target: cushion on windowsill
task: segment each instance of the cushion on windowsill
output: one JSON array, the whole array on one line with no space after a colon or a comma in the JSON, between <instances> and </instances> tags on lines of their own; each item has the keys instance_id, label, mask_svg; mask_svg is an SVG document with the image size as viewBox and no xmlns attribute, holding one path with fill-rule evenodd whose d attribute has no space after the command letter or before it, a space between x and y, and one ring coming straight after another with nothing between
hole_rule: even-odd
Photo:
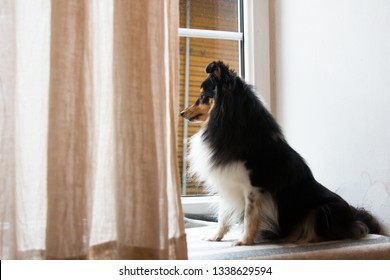
<instances>
[{"instance_id":1,"label":"cushion on windowsill","mask_svg":"<svg viewBox=\"0 0 390 280\"><path fill-rule=\"evenodd\" d=\"M291 244L280 244L264 243L251 246L241 246L235 247L230 245L241 236L241 229L238 225L228 233L222 241L218 242L211 242L201 239L214 232L216 228L216 223L211 223L201 222L199 226L186 229L188 248L188 255L189 259L253 259L301 259L299 260L309 259L390 259L390 237L379 235L369 235L363 239L359 240L353 240L333 241L301 245Z\"/></svg>"}]
</instances>

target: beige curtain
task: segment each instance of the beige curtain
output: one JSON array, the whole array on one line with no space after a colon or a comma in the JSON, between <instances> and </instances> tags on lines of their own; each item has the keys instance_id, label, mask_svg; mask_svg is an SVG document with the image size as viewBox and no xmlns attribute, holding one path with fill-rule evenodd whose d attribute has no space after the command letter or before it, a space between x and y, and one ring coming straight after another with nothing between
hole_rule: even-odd
<instances>
[{"instance_id":1,"label":"beige curtain","mask_svg":"<svg viewBox=\"0 0 390 280\"><path fill-rule=\"evenodd\" d=\"M0 259L185 259L187 255L176 161L176 129L178 106L178 0L149 0L145 1L115 0L0 0L0 159Z\"/></svg>"}]
</instances>

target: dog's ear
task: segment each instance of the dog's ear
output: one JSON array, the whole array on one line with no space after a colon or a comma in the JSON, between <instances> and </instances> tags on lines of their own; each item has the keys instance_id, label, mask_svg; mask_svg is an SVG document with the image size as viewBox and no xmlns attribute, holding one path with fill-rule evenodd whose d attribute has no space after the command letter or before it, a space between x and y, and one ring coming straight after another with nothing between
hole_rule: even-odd
<instances>
[{"instance_id":1,"label":"dog's ear","mask_svg":"<svg viewBox=\"0 0 390 280\"><path fill-rule=\"evenodd\" d=\"M207 65L206 69L206 73L213 75L219 79L221 78L221 70L219 66L219 63L215 61L213 61L213 62Z\"/></svg>"},{"instance_id":2,"label":"dog's ear","mask_svg":"<svg viewBox=\"0 0 390 280\"><path fill-rule=\"evenodd\" d=\"M213 71L217 70L218 66L217 68L217 63L218 62L214 61L212 62L206 66L206 73L210 73L208 74L215 72Z\"/></svg>"}]
</instances>

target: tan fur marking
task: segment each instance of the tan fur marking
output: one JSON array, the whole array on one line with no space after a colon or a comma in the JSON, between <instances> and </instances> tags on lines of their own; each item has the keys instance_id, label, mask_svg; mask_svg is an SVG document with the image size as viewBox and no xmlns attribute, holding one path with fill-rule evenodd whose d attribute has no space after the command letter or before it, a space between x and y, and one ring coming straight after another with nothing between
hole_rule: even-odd
<instances>
[{"instance_id":1,"label":"tan fur marking","mask_svg":"<svg viewBox=\"0 0 390 280\"><path fill-rule=\"evenodd\" d=\"M256 233L258 230L260 221L259 218L259 205L256 204L260 198L260 194L253 189L249 194L246 199L245 211L244 222L244 231L242 239L231 244L234 246L246 245L250 245L254 244Z\"/></svg>"},{"instance_id":2,"label":"tan fur marking","mask_svg":"<svg viewBox=\"0 0 390 280\"><path fill-rule=\"evenodd\" d=\"M305 243L316 242L320 242L321 240L317 235L314 228L315 224L315 212L313 212L305 218L302 222L290 236L283 240L281 240L281 243L287 242L292 243Z\"/></svg>"},{"instance_id":3,"label":"tan fur marking","mask_svg":"<svg viewBox=\"0 0 390 280\"><path fill-rule=\"evenodd\" d=\"M244 223L244 233L242 239L238 241L233 243L233 246L248 245L254 244L256 235L262 231L262 230L266 230L276 232L278 231L278 215L277 208L275 204L271 195L267 192L260 188L254 187L248 196L246 201Z\"/></svg>"},{"instance_id":4,"label":"tan fur marking","mask_svg":"<svg viewBox=\"0 0 390 280\"><path fill-rule=\"evenodd\" d=\"M214 105L214 101L212 97L209 100L209 104L196 104L196 102L190 106L184 109L181 113L182 116L192 122L205 122L209 117L209 115ZM203 88L200 89L201 95L203 92ZM199 101L200 97L199 97L197 101Z\"/></svg>"},{"instance_id":5,"label":"tan fur marking","mask_svg":"<svg viewBox=\"0 0 390 280\"><path fill-rule=\"evenodd\" d=\"M213 74L219 79L221 79L221 71L219 67L218 66L216 70L214 70Z\"/></svg>"},{"instance_id":6,"label":"tan fur marking","mask_svg":"<svg viewBox=\"0 0 390 280\"><path fill-rule=\"evenodd\" d=\"M194 104L189 107L183 110L182 113L184 113L183 117L190 120L194 122L201 122L205 121L208 117L210 106L211 105L202 104L196 105ZM196 119L191 119L194 118Z\"/></svg>"},{"instance_id":7,"label":"tan fur marking","mask_svg":"<svg viewBox=\"0 0 390 280\"><path fill-rule=\"evenodd\" d=\"M208 111L208 115L209 115L214 107L214 103L215 105L214 100L213 98L210 98L210 102L209 100L210 106Z\"/></svg>"}]
</instances>

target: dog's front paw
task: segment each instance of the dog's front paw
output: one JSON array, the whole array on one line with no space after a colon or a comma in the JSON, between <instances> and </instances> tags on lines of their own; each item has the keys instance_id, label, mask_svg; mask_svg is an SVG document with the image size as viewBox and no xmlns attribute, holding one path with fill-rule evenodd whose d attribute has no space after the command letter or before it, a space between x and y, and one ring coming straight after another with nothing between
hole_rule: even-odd
<instances>
[{"instance_id":1,"label":"dog's front paw","mask_svg":"<svg viewBox=\"0 0 390 280\"><path fill-rule=\"evenodd\" d=\"M213 234L208 236L207 236L203 238L203 240L215 242L216 241L221 241L223 237L224 236L222 236L218 234Z\"/></svg>"},{"instance_id":2,"label":"dog's front paw","mask_svg":"<svg viewBox=\"0 0 390 280\"><path fill-rule=\"evenodd\" d=\"M232 243L232 246L245 246L252 245L255 243L252 241L243 239Z\"/></svg>"},{"instance_id":3,"label":"dog's front paw","mask_svg":"<svg viewBox=\"0 0 390 280\"><path fill-rule=\"evenodd\" d=\"M219 225L219 226L215 232L211 235L210 235L205 238L204 239L208 241L221 241L225 234L228 232L229 228L229 227L222 224L223 225Z\"/></svg>"}]
</instances>

